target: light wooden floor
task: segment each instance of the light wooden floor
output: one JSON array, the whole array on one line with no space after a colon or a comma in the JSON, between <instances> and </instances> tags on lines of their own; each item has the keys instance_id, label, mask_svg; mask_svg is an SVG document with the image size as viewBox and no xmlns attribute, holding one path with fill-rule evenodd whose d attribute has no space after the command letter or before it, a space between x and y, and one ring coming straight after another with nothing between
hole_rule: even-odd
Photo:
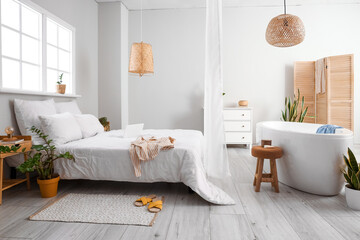
<instances>
[{"instance_id":1,"label":"light wooden floor","mask_svg":"<svg viewBox=\"0 0 360 240\"><path fill-rule=\"evenodd\" d=\"M195 194L188 194L187 188L182 184L159 183L155 184L136 184L113 182L77 181L60 181L58 197L70 192L110 193L152 193L161 194L166 197L164 208L153 227L146 227L119 225L44 222L30 221L26 218L51 201L39 198L39 190L34 182L32 191L27 192L24 184L4 192L3 204L0 208L0 239L130 239L167 239L171 240L176 239L210 239L214 240L221 239L227 240L234 239L285 239L289 240L300 239L349 239L353 240L360 239L360 212L356 212L347 208L343 191L340 195L333 197L323 197L304 193L293 189L281 184L279 194L274 193L268 184L263 184L260 193L255 193L252 186L253 176L255 169L255 160L251 157L248 149L229 148L229 153L231 164L232 178L222 186L238 203L234 206L218 206L209 204Z\"/></svg>"}]
</instances>

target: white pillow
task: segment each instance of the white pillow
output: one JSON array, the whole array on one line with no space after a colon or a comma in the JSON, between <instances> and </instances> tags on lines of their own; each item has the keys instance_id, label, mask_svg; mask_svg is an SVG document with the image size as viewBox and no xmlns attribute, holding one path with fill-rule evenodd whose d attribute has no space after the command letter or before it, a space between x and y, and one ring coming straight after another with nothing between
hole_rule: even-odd
<instances>
[{"instance_id":1,"label":"white pillow","mask_svg":"<svg viewBox=\"0 0 360 240\"><path fill-rule=\"evenodd\" d=\"M59 145L64 144L68 142L78 140L82 138L82 135L80 127L77 121L74 116L70 113L62 113L58 114L43 116L39 116L41 123L41 127L43 131L48 137L48 138L53 140L54 145Z\"/></svg>"},{"instance_id":2,"label":"white pillow","mask_svg":"<svg viewBox=\"0 0 360 240\"><path fill-rule=\"evenodd\" d=\"M144 125L143 123L141 124L137 124L127 125L127 126L124 133L124 138L130 138L139 137L141 134L143 130Z\"/></svg>"},{"instance_id":3,"label":"white pillow","mask_svg":"<svg viewBox=\"0 0 360 240\"><path fill-rule=\"evenodd\" d=\"M88 114L83 114L79 115L74 115L80 127L82 133L82 137L85 138L91 137L99 133L100 133L104 132L104 128L99 121L94 115Z\"/></svg>"},{"instance_id":4,"label":"white pillow","mask_svg":"<svg viewBox=\"0 0 360 240\"><path fill-rule=\"evenodd\" d=\"M70 101L68 102L57 102L55 103L56 113L63 113L68 112L74 114L82 114L82 113L79 108L76 101Z\"/></svg>"},{"instance_id":5,"label":"white pillow","mask_svg":"<svg viewBox=\"0 0 360 240\"><path fill-rule=\"evenodd\" d=\"M35 144L40 144L44 141L35 134L30 131L30 128L33 126L40 129L41 127L41 123L39 119L39 115L49 115L56 114L55 104L53 99L42 101L33 101L18 99L14 99L14 110L18 126L22 135L28 135L32 136L33 142Z\"/></svg>"}]
</instances>

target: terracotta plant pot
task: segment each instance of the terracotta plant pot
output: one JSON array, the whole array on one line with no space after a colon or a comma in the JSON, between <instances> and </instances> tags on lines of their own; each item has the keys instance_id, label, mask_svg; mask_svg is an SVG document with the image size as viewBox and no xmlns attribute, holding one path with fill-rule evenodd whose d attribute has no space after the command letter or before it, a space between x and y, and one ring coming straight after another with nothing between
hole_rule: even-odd
<instances>
[{"instance_id":1,"label":"terracotta plant pot","mask_svg":"<svg viewBox=\"0 0 360 240\"><path fill-rule=\"evenodd\" d=\"M59 175L58 177L46 180L43 180L37 179L37 183L39 184L41 195L42 198L49 198L53 197L57 195L58 183L60 179Z\"/></svg>"},{"instance_id":2,"label":"terracotta plant pot","mask_svg":"<svg viewBox=\"0 0 360 240\"><path fill-rule=\"evenodd\" d=\"M106 122L108 123L104 126L104 131L110 131L110 122Z\"/></svg>"},{"instance_id":3,"label":"terracotta plant pot","mask_svg":"<svg viewBox=\"0 0 360 240\"><path fill-rule=\"evenodd\" d=\"M348 184L345 187L345 192L347 205L354 210L360 211L360 190L357 190L350 188Z\"/></svg>"},{"instance_id":4,"label":"terracotta plant pot","mask_svg":"<svg viewBox=\"0 0 360 240\"><path fill-rule=\"evenodd\" d=\"M248 105L248 101L246 100L240 100L238 103L239 106L242 107L247 107Z\"/></svg>"},{"instance_id":5,"label":"terracotta plant pot","mask_svg":"<svg viewBox=\"0 0 360 240\"><path fill-rule=\"evenodd\" d=\"M66 86L66 84L60 84L56 85L56 87L57 93L64 94L65 94Z\"/></svg>"}]
</instances>

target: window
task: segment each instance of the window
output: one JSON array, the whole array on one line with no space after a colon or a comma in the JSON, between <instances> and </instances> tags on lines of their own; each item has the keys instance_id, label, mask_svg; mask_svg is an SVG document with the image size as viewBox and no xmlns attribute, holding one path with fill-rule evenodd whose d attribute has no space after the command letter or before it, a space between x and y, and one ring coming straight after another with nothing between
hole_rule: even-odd
<instances>
[{"instance_id":1,"label":"window","mask_svg":"<svg viewBox=\"0 0 360 240\"><path fill-rule=\"evenodd\" d=\"M73 46L74 28L32 3L26 0L1 0L1 73L0 88L42 92L55 92L58 77L63 73L63 83L67 85L67 93L75 93L74 88Z\"/></svg>"},{"instance_id":2,"label":"window","mask_svg":"<svg viewBox=\"0 0 360 240\"><path fill-rule=\"evenodd\" d=\"M47 91L54 91L57 82L53 79L57 79L59 75L63 73L63 84L67 84L67 91L72 92L71 75L71 62L72 58L71 51L71 31L60 25L50 19L47 19Z\"/></svg>"}]
</instances>

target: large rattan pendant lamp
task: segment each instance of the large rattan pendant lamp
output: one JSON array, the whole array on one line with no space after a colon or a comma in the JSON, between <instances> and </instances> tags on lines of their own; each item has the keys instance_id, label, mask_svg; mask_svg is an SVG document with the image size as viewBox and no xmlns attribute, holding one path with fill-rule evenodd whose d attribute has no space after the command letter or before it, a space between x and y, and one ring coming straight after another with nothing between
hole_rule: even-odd
<instances>
[{"instance_id":1,"label":"large rattan pendant lamp","mask_svg":"<svg viewBox=\"0 0 360 240\"><path fill-rule=\"evenodd\" d=\"M305 35L305 29L302 20L298 17L294 15L288 14L286 12L286 0L284 0L284 12L285 13L273 18L268 25L266 32L266 39L268 43L274 46L279 47L289 47L294 46L299 44L304 41Z\"/></svg>"},{"instance_id":2,"label":"large rattan pendant lamp","mask_svg":"<svg viewBox=\"0 0 360 240\"><path fill-rule=\"evenodd\" d=\"M141 20L141 30L140 28L141 34L141 42L139 43L133 43L131 49L129 63L129 72L139 74L140 78L145 74L147 74L154 73L153 66L153 60L152 47L150 44L142 42L142 0L141 1L141 12L140 16Z\"/></svg>"}]
</instances>

